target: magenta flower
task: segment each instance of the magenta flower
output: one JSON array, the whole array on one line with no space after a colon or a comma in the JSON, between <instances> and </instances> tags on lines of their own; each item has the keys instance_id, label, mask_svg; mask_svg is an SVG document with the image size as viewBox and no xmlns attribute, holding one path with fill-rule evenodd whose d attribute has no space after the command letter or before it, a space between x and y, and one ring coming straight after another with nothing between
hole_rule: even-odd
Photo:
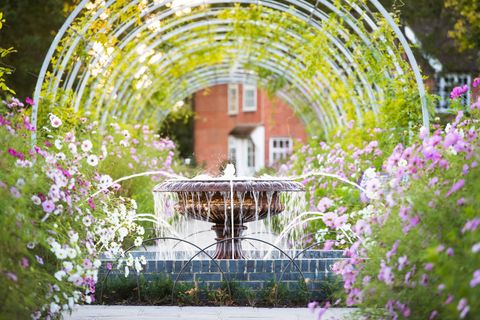
<instances>
[{"instance_id":1,"label":"magenta flower","mask_svg":"<svg viewBox=\"0 0 480 320\"><path fill-rule=\"evenodd\" d=\"M455 99L459 97L467 92L468 92L468 86L466 85L462 86L459 86L454 88L451 93L450 95L451 99Z\"/></svg>"},{"instance_id":2,"label":"magenta flower","mask_svg":"<svg viewBox=\"0 0 480 320\"><path fill-rule=\"evenodd\" d=\"M55 209L55 205L53 201L49 200L47 200L42 203L43 210L47 213L51 213Z\"/></svg>"},{"instance_id":3,"label":"magenta flower","mask_svg":"<svg viewBox=\"0 0 480 320\"><path fill-rule=\"evenodd\" d=\"M473 80L473 82L472 86L475 88L479 86L480 86L480 77L476 78Z\"/></svg>"},{"instance_id":4,"label":"magenta flower","mask_svg":"<svg viewBox=\"0 0 480 320\"><path fill-rule=\"evenodd\" d=\"M112 267L112 263L108 262L106 265L106 269L108 270L112 270L113 266Z\"/></svg>"},{"instance_id":5,"label":"magenta flower","mask_svg":"<svg viewBox=\"0 0 480 320\"><path fill-rule=\"evenodd\" d=\"M26 103L27 104L32 106L36 104L35 103L33 99L29 97L27 97L25 101Z\"/></svg>"}]
</instances>

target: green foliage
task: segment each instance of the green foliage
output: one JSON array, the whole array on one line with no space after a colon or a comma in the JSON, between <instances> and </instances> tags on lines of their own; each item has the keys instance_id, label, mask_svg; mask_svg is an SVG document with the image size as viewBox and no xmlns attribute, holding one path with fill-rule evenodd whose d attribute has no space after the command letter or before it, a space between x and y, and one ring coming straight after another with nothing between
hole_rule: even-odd
<instances>
[{"instance_id":1,"label":"green foliage","mask_svg":"<svg viewBox=\"0 0 480 320\"><path fill-rule=\"evenodd\" d=\"M449 31L449 35L455 40L460 50L464 51L467 50L475 50L478 52L480 49L480 3L476 0L445 0L445 7L450 9L454 12L456 20L453 29ZM478 61L480 64L480 55L477 55Z\"/></svg>"},{"instance_id":2,"label":"green foliage","mask_svg":"<svg viewBox=\"0 0 480 320\"><path fill-rule=\"evenodd\" d=\"M0 68L0 93L7 92L5 93L15 94L15 92L6 85L5 78L3 78L7 75L11 75L13 73L14 69L10 67L5 67L2 62ZM2 60L10 54L15 52L17 51L12 48L14 47L6 48L1 48L0 46L0 59ZM5 22L4 15L0 8L0 30L2 29Z\"/></svg>"},{"instance_id":3,"label":"green foliage","mask_svg":"<svg viewBox=\"0 0 480 320\"><path fill-rule=\"evenodd\" d=\"M5 63L15 66L15 72L10 78L9 82L12 87L15 88L19 97L31 96L33 93L38 74L47 51L55 35L65 20L68 13L73 9L73 5L79 2L78 0L44 0L40 1L24 0L4 0L0 2L0 12L2 10L7 21L3 23L5 30L0 36L0 42L2 46L15 47L19 53L9 56Z\"/></svg>"},{"instance_id":4,"label":"green foliage","mask_svg":"<svg viewBox=\"0 0 480 320\"><path fill-rule=\"evenodd\" d=\"M289 307L296 306L305 306L311 296L304 282L300 280L294 289L289 289L285 283L265 282L263 288L257 291L233 281L229 282L224 281L219 288L213 289L204 284L196 282L192 283L180 282L175 285L175 303L182 305L249 306L271 307L280 305ZM97 286L96 292L97 304L130 304L167 305L171 304L173 284L172 279L164 275L151 276L133 275L126 277L112 274L107 278L100 281ZM325 294L320 297L314 297L323 302L325 297L330 297L337 286L328 281L320 285Z\"/></svg>"},{"instance_id":5,"label":"green foliage","mask_svg":"<svg viewBox=\"0 0 480 320\"><path fill-rule=\"evenodd\" d=\"M478 233L461 231L467 221L476 217L480 211L480 170L473 170L468 175L468 179L461 192L452 199L443 195L450 189L450 184L439 187L440 195L436 196L432 190L428 177L416 181L413 187L404 196L413 204L415 212L420 213L422 222L420 226L411 230L407 235L402 230L404 224L399 215L400 206L391 212L385 224L375 230L373 240L376 245L368 249L368 259L359 279L366 276L373 277L378 274L381 261L386 259L387 253L400 238L400 245L392 259L396 260L400 257L408 257L408 266L402 271L395 271L395 282L392 287L379 281L373 281L365 290L371 290L376 294L366 295L364 304L366 313L372 312L372 308L386 305L389 300L400 301L409 305L411 310L411 319L427 319L433 310L437 310L439 319L452 319L458 316L457 303L462 298L468 298L470 312L466 319L476 319L480 311L476 302L480 300L480 291L469 285L475 271L480 264L479 254L471 254L472 246L478 242ZM452 157L448 171L434 173L430 177L438 176L441 181L457 181L458 175L465 163L463 159ZM412 271L411 266L417 266L416 272L411 275L411 286L404 284L407 273ZM466 204L460 207L454 199L465 198ZM455 298L449 306L444 303L448 298L448 294ZM433 266L432 272L423 268L430 262ZM424 275L428 277L428 285L422 284ZM435 210L431 209L431 202L435 203ZM451 256L445 252L452 250Z\"/></svg>"}]
</instances>

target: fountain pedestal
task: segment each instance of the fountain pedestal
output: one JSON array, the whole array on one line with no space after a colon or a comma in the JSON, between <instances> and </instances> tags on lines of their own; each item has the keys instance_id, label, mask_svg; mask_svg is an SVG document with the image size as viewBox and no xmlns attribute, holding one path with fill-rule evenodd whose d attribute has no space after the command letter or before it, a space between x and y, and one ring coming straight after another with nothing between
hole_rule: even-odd
<instances>
[{"instance_id":1,"label":"fountain pedestal","mask_svg":"<svg viewBox=\"0 0 480 320\"><path fill-rule=\"evenodd\" d=\"M219 224L215 224L211 229L215 232L217 237L214 239L217 241L216 248L213 258L218 259L245 259L242 248L241 243L241 239L234 239L229 241L224 239L232 239L231 227L225 228L225 225ZM233 231L233 238L237 238L242 236L243 232L247 227L241 224L235 224ZM233 255L232 252L232 246L233 248Z\"/></svg>"}]
</instances>

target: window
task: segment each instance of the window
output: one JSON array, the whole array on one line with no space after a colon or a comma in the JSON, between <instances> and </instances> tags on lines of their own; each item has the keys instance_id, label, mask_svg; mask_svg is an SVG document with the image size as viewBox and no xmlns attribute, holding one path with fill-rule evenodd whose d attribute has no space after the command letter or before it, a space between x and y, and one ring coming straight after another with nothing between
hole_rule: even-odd
<instances>
[{"instance_id":1,"label":"window","mask_svg":"<svg viewBox=\"0 0 480 320\"><path fill-rule=\"evenodd\" d=\"M228 88L228 114L230 115L234 115L238 113L238 85L229 85Z\"/></svg>"},{"instance_id":2,"label":"window","mask_svg":"<svg viewBox=\"0 0 480 320\"><path fill-rule=\"evenodd\" d=\"M237 160L237 150L236 139L232 137L229 137L228 142L228 161L234 164L236 164Z\"/></svg>"},{"instance_id":3,"label":"window","mask_svg":"<svg viewBox=\"0 0 480 320\"><path fill-rule=\"evenodd\" d=\"M292 152L293 148L293 142L291 138L271 138L270 141L270 154L269 159L270 165L271 165L280 160L284 159Z\"/></svg>"},{"instance_id":4,"label":"window","mask_svg":"<svg viewBox=\"0 0 480 320\"><path fill-rule=\"evenodd\" d=\"M247 166L250 168L254 168L255 166L255 147L253 141L250 139L248 139L247 144Z\"/></svg>"},{"instance_id":5,"label":"window","mask_svg":"<svg viewBox=\"0 0 480 320\"><path fill-rule=\"evenodd\" d=\"M248 85L244 85L243 88L243 111L246 112L255 112L257 109L257 90L256 86Z\"/></svg>"},{"instance_id":6,"label":"window","mask_svg":"<svg viewBox=\"0 0 480 320\"><path fill-rule=\"evenodd\" d=\"M438 94L440 98L437 107L437 112L446 112L449 108L449 104L450 94L454 87L459 86L468 85L470 88L471 80L471 76L467 74L446 74L437 79L437 84ZM470 94L469 92L466 94L461 96L459 99L461 99L462 105L467 106L470 100Z\"/></svg>"}]
</instances>

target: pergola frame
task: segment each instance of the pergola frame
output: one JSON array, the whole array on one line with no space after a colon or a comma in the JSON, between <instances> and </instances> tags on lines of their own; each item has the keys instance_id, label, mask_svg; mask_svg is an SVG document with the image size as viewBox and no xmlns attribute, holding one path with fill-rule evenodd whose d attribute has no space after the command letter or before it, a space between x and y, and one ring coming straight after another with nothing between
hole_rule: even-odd
<instances>
[{"instance_id":1,"label":"pergola frame","mask_svg":"<svg viewBox=\"0 0 480 320\"><path fill-rule=\"evenodd\" d=\"M384 78L392 79L411 73L418 92L424 126L428 127L429 119L424 85L419 68L407 41L394 20L377 0L309 0L187 0L131 0L122 7L115 7L117 0L109 0L103 5L89 10L85 9L92 0L83 0L70 15L56 36L43 63L35 89L32 122L36 125L38 112L46 96L55 103L66 103L67 95L61 97L59 91L72 93L70 103L77 113L80 108L97 112L103 125L110 115L122 116L124 120L161 119L169 111L164 108L146 110L149 100L163 88L167 105L183 99L203 88L219 84L257 82L264 85L276 77L285 79L287 84L277 90L276 95L296 109L305 122L312 122L311 116L315 116L320 127L326 134L336 126L346 124L344 105L353 105L357 119L361 120L365 108L378 112L385 89L368 80L369 65L360 65L354 58L356 49L361 46L374 46L367 31L374 32L387 23L396 41L380 37L393 64L385 67ZM265 25L261 20L247 21L246 26L253 25L258 28L272 28L286 36L273 40L269 36L254 38L248 56L237 42L250 40L239 37L230 39L235 20L218 18L220 14L228 10L251 10L245 5L256 5L266 9L261 11L262 18L268 19L270 15L281 15L282 19L302 22L309 27L309 36L315 31L329 41L321 53L330 74L322 74L314 69L312 78L303 77L311 69L302 59L312 53L303 51L301 56L294 55L300 43L306 48L311 38L278 24ZM106 58L100 54L87 58L77 53L91 51L96 45L94 39L84 36L98 20L110 27L105 37L118 40L114 52ZM215 53L216 49L226 54L219 63L199 61L192 69L180 76L172 76L203 52ZM333 80L355 93L347 101L343 98L332 99L331 94ZM346 23L335 35L323 26L333 14ZM263 79L245 66L254 66L270 72L270 79ZM122 15L139 6L144 7L136 16L123 20ZM180 45L164 52L162 46L171 40ZM163 55L151 66L145 61L159 52ZM95 75L90 68L100 64L105 72ZM139 76L149 85L142 88ZM139 50L153 53L140 55ZM157 73L146 77L152 69ZM307 109L311 111L310 115L304 114ZM139 70L144 70L144 74L138 75ZM401 59L406 56L407 64Z\"/></svg>"}]
</instances>

